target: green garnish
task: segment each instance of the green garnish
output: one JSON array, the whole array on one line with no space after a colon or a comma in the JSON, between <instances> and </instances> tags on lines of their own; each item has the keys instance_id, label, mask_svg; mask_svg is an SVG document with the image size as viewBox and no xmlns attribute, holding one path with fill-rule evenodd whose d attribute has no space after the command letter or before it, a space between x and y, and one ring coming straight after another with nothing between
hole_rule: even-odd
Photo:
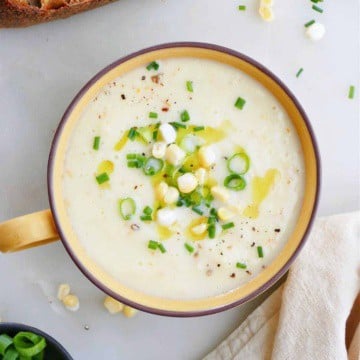
<instances>
[{"instance_id":1,"label":"green garnish","mask_svg":"<svg viewBox=\"0 0 360 360\"><path fill-rule=\"evenodd\" d=\"M158 70L159 68L159 64L155 61L153 61L147 65L146 68L148 71L153 70Z\"/></svg>"},{"instance_id":2,"label":"green garnish","mask_svg":"<svg viewBox=\"0 0 360 360\"><path fill-rule=\"evenodd\" d=\"M349 99L353 99L355 95L355 86L353 85L352 84L349 88L348 97Z\"/></svg>"},{"instance_id":3,"label":"green garnish","mask_svg":"<svg viewBox=\"0 0 360 360\"><path fill-rule=\"evenodd\" d=\"M194 252L194 247L187 243L185 243L184 246L186 249L190 254Z\"/></svg>"},{"instance_id":4,"label":"green garnish","mask_svg":"<svg viewBox=\"0 0 360 360\"><path fill-rule=\"evenodd\" d=\"M125 199L120 199L118 202L118 206L120 214L125 221L129 220L132 218L136 211L136 205L135 201L131 198L123 198Z\"/></svg>"},{"instance_id":5,"label":"green garnish","mask_svg":"<svg viewBox=\"0 0 360 360\"><path fill-rule=\"evenodd\" d=\"M259 258L263 258L264 254L263 255L263 250L262 246L257 246L257 250L258 256Z\"/></svg>"},{"instance_id":6,"label":"green garnish","mask_svg":"<svg viewBox=\"0 0 360 360\"><path fill-rule=\"evenodd\" d=\"M209 224L207 231L208 229L208 235L210 239L211 239L215 238L216 230L215 224Z\"/></svg>"},{"instance_id":7,"label":"green garnish","mask_svg":"<svg viewBox=\"0 0 360 360\"><path fill-rule=\"evenodd\" d=\"M158 173L163 169L164 165L164 161L160 159L158 159L154 157L149 157L146 161L143 167L143 171L145 175L152 176Z\"/></svg>"},{"instance_id":8,"label":"green garnish","mask_svg":"<svg viewBox=\"0 0 360 360\"><path fill-rule=\"evenodd\" d=\"M305 26L306 28L310 26L315 23L315 20L312 20L304 24L304 28Z\"/></svg>"},{"instance_id":9,"label":"green garnish","mask_svg":"<svg viewBox=\"0 0 360 360\"><path fill-rule=\"evenodd\" d=\"M227 176L224 181L224 186L229 189L237 191L243 190L244 189L246 185L246 181L245 180L241 175L237 174L232 174L228 176Z\"/></svg>"},{"instance_id":10,"label":"green garnish","mask_svg":"<svg viewBox=\"0 0 360 360\"><path fill-rule=\"evenodd\" d=\"M153 140L155 140L156 142L158 134L158 130L156 130L154 131L153 132L152 136Z\"/></svg>"},{"instance_id":11,"label":"green garnish","mask_svg":"<svg viewBox=\"0 0 360 360\"><path fill-rule=\"evenodd\" d=\"M190 116L187 110L184 110L180 115L180 117L182 122L186 122L190 120Z\"/></svg>"},{"instance_id":12,"label":"green garnish","mask_svg":"<svg viewBox=\"0 0 360 360\"><path fill-rule=\"evenodd\" d=\"M97 137L94 137L93 145L93 149L95 150L99 150L100 142L100 136L95 136Z\"/></svg>"},{"instance_id":13,"label":"green garnish","mask_svg":"<svg viewBox=\"0 0 360 360\"><path fill-rule=\"evenodd\" d=\"M166 250L162 243L158 243L158 249L162 252L160 253L165 253L166 251Z\"/></svg>"},{"instance_id":14,"label":"green garnish","mask_svg":"<svg viewBox=\"0 0 360 360\"><path fill-rule=\"evenodd\" d=\"M211 216L215 218L215 220L218 220L218 216L217 211L215 208L211 208L210 213Z\"/></svg>"},{"instance_id":15,"label":"green garnish","mask_svg":"<svg viewBox=\"0 0 360 360\"><path fill-rule=\"evenodd\" d=\"M239 97L238 97L234 105L237 108L241 110L242 110L246 102L243 98Z\"/></svg>"},{"instance_id":16,"label":"green garnish","mask_svg":"<svg viewBox=\"0 0 360 360\"><path fill-rule=\"evenodd\" d=\"M237 262L236 265L237 268L242 269L246 269L247 267L247 265L243 263Z\"/></svg>"},{"instance_id":17,"label":"green garnish","mask_svg":"<svg viewBox=\"0 0 360 360\"><path fill-rule=\"evenodd\" d=\"M6 351L13 343L13 339L9 336L7 334L4 334L0 335L0 355L4 356L6 352Z\"/></svg>"},{"instance_id":18,"label":"green garnish","mask_svg":"<svg viewBox=\"0 0 360 360\"><path fill-rule=\"evenodd\" d=\"M143 213L147 215L151 215L153 211L151 207L147 206L143 209Z\"/></svg>"},{"instance_id":19,"label":"green garnish","mask_svg":"<svg viewBox=\"0 0 360 360\"><path fill-rule=\"evenodd\" d=\"M150 127L148 126L144 126L146 127L140 127L136 129L136 135L139 136L140 139L147 144L148 144L151 142L152 138L152 132Z\"/></svg>"},{"instance_id":20,"label":"green garnish","mask_svg":"<svg viewBox=\"0 0 360 360\"><path fill-rule=\"evenodd\" d=\"M195 126L193 129L195 132L204 130L205 128L205 126Z\"/></svg>"},{"instance_id":21,"label":"green garnish","mask_svg":"<svg viewBox=\"0 0 360 360\"><path fill-rule=\"evenodd\" d=\"M323 9L322 9L315 5L314 6L313 4L312 9L320 13L323 13Z\"/></svg>"},{"instance_id":22,"label":"green garnish","mask_svg":"<svg viewBox=\"0 0 360 360\"><path fill-rule=\"evenodd\" d=\"M148 244L148 248L154 250L156 250L158 247L158 242L151 240L150 240Z\"/></svg>"},{"instance_id":23,"label":"green garnish","mask_svg":"<svg viewBox=\"0 0 360 360\"><path fill-rule=\"evenodd\" d=\"M131 127L128 133L128 135L127 135L130 140L134 141L137 134L136 128L132 127L132 129Z\"/></svg>"},{"instance_id":24,"label":"green garnish","mask_svg":"<svg viewBox=\"0 0 360 360\"><path fill-rule=\"evenodd\" d=\"M141 215L140 218L142 221L152 221L152 216L150 215Z\"/></svg>"},{"instance_id":25,"label":"green garnish","mask_svg":"<svg viewBox=\"0 0 360 360\"><path fill-rule=\"evenodd\" d=\"M303 68L300 68L296 74L297 79L301 74L303 72Z\"/></svg>"},{"instance_id":26,"label":"green garnish","mask_svg":"<svg viewBox=\"0 0 360 360\"><path fill-rule=\"evenodd\" d=\"M235 226L233 222L228 222L230 223L223 224L222 227L223 230L227 230L234 227Z\"/></svg>"},{"instance_id":27,"label":"green garnish","mask_svg":"<svg viewBox=\"0 0 360 360\"><path fill-rule=\"evenodd\" d=\"M233 155L227 160L227 166L228 170L232 173L243 175L244 174L249 170L250 164L250 160L248 156L245 152L241 152Z\"/></svg>"},{"instance_id":28,"label":"green garnish","mask_svg":"<svg viewBox=\"0 0 360 360\"><path fill-rule=\"evenodd\" d=\"M143 167L146 160L146 157L140 154L127 154L126 159L127 157L127 166L130 168L141 168Z\"/></svg>"},{"instance_id":29,"label":"green garnish","mask_svg":"<svg viewBox=\"0 0 360 360\"><path fill-rule=\"evenodd\" d=\"M101 174L97 176L96 175L96 180L98 183L100 185L110 180L110 179L107 173L106 172Z\"/></svg>"},{"instance_id":30,"label":"green garnish","mask_svg":"<svg viewBox=\"0 0 360 360\"><path fill-rule=\"evenodd\" d=\"M149 118L157 119L158 118L158 114L155 112L149 112Z\"/></svg>"},{"instance_id":31,"label":"green garnish","mask_svg":"<svg viewBox=\"0 0 360 360\"><path fill-rule=\"evenodd\" d=\"M152 218L153 209L151 207L147 206L143 209L143 213L140 217L141 220L144 221L150 221L154 220Z\"/></svg>"},{"instance_id":32,"label":"green garnish","mask_svg":"<svg viewBox=\"0 0 360 360\"><path fill-rule=\"evenodd\" d=\"M187 81L186 83L186 87L189 92L193 92L193 82L191 81Z\"/></svg>"},{"instance_id":33,"label":"green garnish","mask_svg":"<svg viewBox=\"0 0 360 360\"><path fill-rule=\"evenodd\" d=\"M187 127L186 125L178 122L169 122L169 124L171 124L177 131L180 128L186 129Z\"/></svg>"},{"instance_id":34,"label":"green garnish","mask_svg":"<svg viewBox=\"0 0 360 360\"><path fill-rule=\"evenodd\" d=\"M203 215L203 212L199 207L193 206L192 209L194 212L200 215Z\"/></svg>"},{"instance_id":35,"label":"green garnish","mask_svg":"<svg viewBox=\"0 0 360 360\"><path fill-rule=\"evenodd\" d=\"M39 354L45 349L46 345L45 338L30 332L19 332L14 338L13 340L15 348L21 357L31 358Z\"/></svg>"},{"instance_id":36,"label":"green garnish","mask_svg":"<svg viewBox=\"0 0 360 360\"><path fill-rule=\"evenodd\" d=\"M239 5L238 8L238 10L243 11L247 10L246 9L246 6L244 5Z\"/></svg>"}]
</instances>

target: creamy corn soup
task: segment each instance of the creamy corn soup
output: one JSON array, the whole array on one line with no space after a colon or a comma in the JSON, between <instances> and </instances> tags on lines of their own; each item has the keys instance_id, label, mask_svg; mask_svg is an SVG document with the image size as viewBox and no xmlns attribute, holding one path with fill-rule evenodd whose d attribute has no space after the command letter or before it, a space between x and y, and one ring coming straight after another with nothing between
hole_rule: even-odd
<instances>
[{"instance_id":1,"label":"creamy corn soup","mask_svg":"<svg viewBox=\"0 0 360 360\"><path fill-rule=\"evenodd\" d=\"M303 201L305 172L301 147L297 134L286 112L274 96L259 83L238 69L214 61L192 58L174 58L151 62L146 66L137 68L116 79L103 88L85 109L75 127L67 148L63 177L63 188L68 214L74 230L86 252L104 270L126 286L156 296L175 299L192 299L208 297L231 291L258 275L280 252L294 228Z\"/></svg>"}]
</instances>

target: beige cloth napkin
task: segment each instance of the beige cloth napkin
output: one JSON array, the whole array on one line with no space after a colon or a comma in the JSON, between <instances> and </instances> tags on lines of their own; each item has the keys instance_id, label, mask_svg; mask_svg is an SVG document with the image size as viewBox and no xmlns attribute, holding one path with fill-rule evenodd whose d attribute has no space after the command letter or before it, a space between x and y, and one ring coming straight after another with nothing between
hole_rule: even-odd
<instances>
[{"instance_id":1,"label":"beige cloth napkin","mask_svg":"<svg viewBox=\"0 0 360 360\"><path fill-rule=\"evenodd\" d=\"M290 269L286 282L279 288L242 323L238 328L211 353L204 358L208 360L228 360L233 359L260 360L264 359L283 360L328 360L359 359L360 327L358 327L348 353L345 344L345 328L346 322L360 287L360 212L356 212L318 219L304 248L299 256Z\"/></svg>"}]
</instances>

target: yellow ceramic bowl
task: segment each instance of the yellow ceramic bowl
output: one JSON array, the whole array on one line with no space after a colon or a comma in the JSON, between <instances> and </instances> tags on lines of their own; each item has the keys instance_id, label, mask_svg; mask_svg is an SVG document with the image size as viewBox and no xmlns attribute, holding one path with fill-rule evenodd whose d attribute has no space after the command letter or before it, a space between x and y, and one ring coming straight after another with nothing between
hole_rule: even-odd
<instances>
[{"instance_id":1,"label":"yellow ceramic bowl","mask_svg":"<svg viewBox=\"0 0 360 360\"><path fill-rule=\"evenodd\" d=\"M74 99L66 111L56 132L49 157L48 174L48 187L51 210L21 217L0 225L0 234L8 234L5 240L0 239L0 250L6 251L28 247L43 242L51 241L59 235L70 256L82 272L99 288L114 298L138 309L162 315L177 316L198 316L218 312L243 303L255 297L275 283L286 271L303 246L313 220L318 199L320 174L319 157L314 137L307 116L296 99L286 86L273 74L255 61L235 51L215 45L196 43L171 43L157 46L143 50L116 61L100 72L85 85ZM228 293L209 298L193 300L174 300L152 296L126 287L103 270L87 255L73 231L65 206L62 185L62 180L65 152L71 134L84 109L101 88L123 74L135 68L149 63L154 59L175 58L177 57L190 57L213 60L227 64L243 71L266 87L278 100L288 113L298 134L302 147L304 157L306 174L305 193L301 211L294 230L284 247L274 261L256 277L240 287ZM31 236L29 238L29 219L34 223ZM15 226L19 232L13 236ZM27 241L22 239L27 236ZM53 217L55 226L52 222Z\"/></svg>"}]
</instances>

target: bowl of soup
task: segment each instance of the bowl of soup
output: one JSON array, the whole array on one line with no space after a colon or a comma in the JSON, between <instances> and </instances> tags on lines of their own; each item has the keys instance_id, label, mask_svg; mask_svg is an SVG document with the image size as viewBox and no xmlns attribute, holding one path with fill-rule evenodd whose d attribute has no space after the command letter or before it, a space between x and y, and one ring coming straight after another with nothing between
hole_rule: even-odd
<instances>
[{"instance_id":1,"label":"bowl of soup","mask_svg":"<svg viewBox=\"0 0 360 360\"><path fill-rule=\"evenodd\" d=\"M48 171L48 187L51 212L41 213L42 223L53 222L41 240L52 241L58 234L71 257L82 272L99 288L117 300L144 311L171 316L197 316L218 312L248 301L270 287L285 273L305 242L314 217L318 198L320 171L317 147L308 118L296 98L278 78L257 62L235 51L215 45L196 43L172 43L145 49L114 62L91 79L78 94L67 109L56 132L50 153ZM27 244L19 244L18 248L31 246L33 239Z\"/></svg>"}]
</instances>

